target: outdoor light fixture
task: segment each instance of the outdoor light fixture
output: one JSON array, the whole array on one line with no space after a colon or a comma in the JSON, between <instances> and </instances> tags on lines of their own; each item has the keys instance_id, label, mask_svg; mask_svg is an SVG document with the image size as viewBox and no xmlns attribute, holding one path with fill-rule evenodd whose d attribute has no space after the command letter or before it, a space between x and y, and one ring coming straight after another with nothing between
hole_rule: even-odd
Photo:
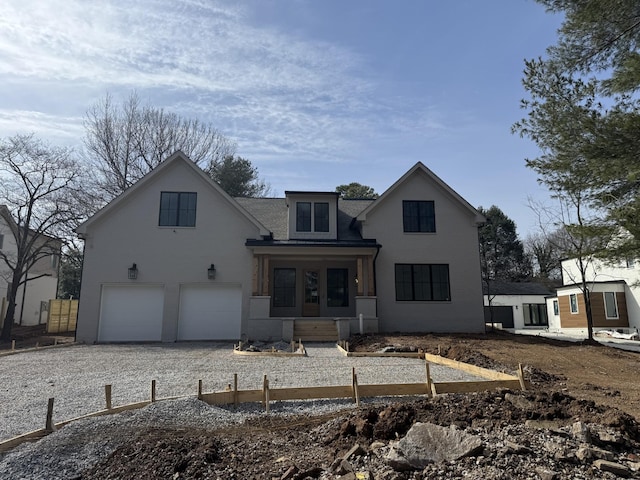
<instances>
[{"instance_id":1,"label":"outdoor light fixture","mask_svg":"<svg viewBox=\"0 0 640 480\"><path fill-rule=\"evenodd\" d=\"M209 268L207 269L207 273L208 279L215 279L216 274L216 270L214 264L211 264Z\"/></svg>"},{"instance_id":2,"label":"outdoor light fixture","mask_svg":"<svg viewBox=\"0 0 640 480\"><path fill-rule=\"evenodd\" d=\"M132 280L133 280L137 279L138 271L136 263L133 263L131 267L128 268L128 278Z\"/></svg>"}]
</instances>

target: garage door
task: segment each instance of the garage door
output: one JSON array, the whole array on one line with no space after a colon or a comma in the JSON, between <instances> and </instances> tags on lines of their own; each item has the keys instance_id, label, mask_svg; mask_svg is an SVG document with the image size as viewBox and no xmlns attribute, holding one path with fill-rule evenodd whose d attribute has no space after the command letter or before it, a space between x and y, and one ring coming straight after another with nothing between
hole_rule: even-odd
<instances>
[{"instance_id":1,"label":"garage door","mask_svg":"<svg viewBox=\"0 0 640 480\"><path fill-rule=\"evenodd\" d=\"M164 294L164 286L148 286L128 285L126 286L103 286L102 291L101 307L98 340L102 342L147 341L161 341Z\"/></svg>"},{"instance_id":2,"label":"garage door","mask_svg":"<svg viewBox=\"0 0 640 480\"><path fill-rule=\"evenodd\" d=\"M178 327L178 340L232 340L240 338L242 293L240 286L204 285L183 285L180 291L180 307Z\"/></svg>"}]
</instances>

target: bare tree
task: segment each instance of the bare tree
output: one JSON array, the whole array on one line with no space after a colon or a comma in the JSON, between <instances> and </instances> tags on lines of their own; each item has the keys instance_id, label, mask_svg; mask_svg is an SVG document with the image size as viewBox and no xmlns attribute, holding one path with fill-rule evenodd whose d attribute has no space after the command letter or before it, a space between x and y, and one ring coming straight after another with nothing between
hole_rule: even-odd
<instances>
[{"instance_id":1,"label":"bare tree","mask_svg":"<svg viewBox=\"0 0 640 480\"><path fill-rule=\"evenodd\" d=\"M84 124L86 132L84 143L89 162L93 166L94 182L103 203L109 201L124 191L176 151L180 150L198 165L207 170L227 157L235 153L235 144L224 136L211 125L195 120L186 119L178 115L147 105L142 105L135 91L118 106L109 94L92 106L86 114Z\"/></svg>"},{"instance_id":2,"label":"bare tree","mask_svg":"<svg viewBox=\"0 0 640 480\"><path fill-rule=\"evenodd\" d=\"M40 262L54 255L59 255L63 238L70 235L70 231L81 218L83 209L76 201L76 184L81 171L70 150L52 147L38 140L32 135L18 135L0 141L0 216L2 220L3 235L12 239L10 249L7 241L0 253L0 268L7 273L7 309L3 321L0 341L9 341L14 320L17 294L20 286L47 274L29 275L29 271Z\"/></svg>"}]
</instances>

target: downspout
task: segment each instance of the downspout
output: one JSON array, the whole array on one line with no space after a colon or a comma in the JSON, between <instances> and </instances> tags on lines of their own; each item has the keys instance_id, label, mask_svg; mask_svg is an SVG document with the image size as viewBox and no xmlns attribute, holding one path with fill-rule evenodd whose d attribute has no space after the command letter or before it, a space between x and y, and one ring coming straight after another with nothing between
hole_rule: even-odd
<instances>
[{"instance_id":1,"label":"downspout","mask_svg":"<svg viewBox=\"0 0 640 480\"><path fill-rule=\"evenodd\" d=\"M77 314L79 317L80 309L80 303L82 282L82 278L84 270L85 253L86 247L86 236L77 235L83 242L82 265L80 272L80 292L78 296L78 303ZM77 342L77 337L78 323L79 319L77 316L76 321L76 328L74 332L74 342Z\"/></svg>"},{"instance_id":2,"label":"downspout","mask_svg":"<svg viewBox=\"0 0 640 480\"><path fill-rule=\"evenodd\" d=\"M381 246L380 244L376 245L377 250L373 260L373 275L374 279L373 283L374 289L374 296L378 297L377 296L377 286L376 261L378 257ZM376 316L377 314L377 307L376 309Z\"/></svg>"}]
</instances>

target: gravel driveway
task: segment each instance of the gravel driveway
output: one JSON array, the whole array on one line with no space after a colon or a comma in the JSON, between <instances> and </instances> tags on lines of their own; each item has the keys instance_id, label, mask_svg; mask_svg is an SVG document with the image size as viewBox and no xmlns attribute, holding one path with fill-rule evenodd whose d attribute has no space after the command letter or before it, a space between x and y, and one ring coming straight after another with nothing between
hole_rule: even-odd
<instances>
[{"instance_id":1,"label":"gravel driveway","mask_svg":"<svg viewBox=\"0 0 640 480\"><path fill-rule=\"evenodd\" d=\"M263 374L268 376L271 388L334 385L351 385L352 366L357 371L359 384L382 383L416 383L425 381L424 360L394 357L376 358L343 357L335 346L324 344L306 344L307 356L293 357L252 356L235 355L231 343L190 343L186 344L121 345L81 345L21 353L0 358L0 441L44 427L48 397L55 397L54 423L103 409L105 405L104 384L112 384L114 406L150 399L151 380L157 380L157 398L196 394L198 381L202 379L204 392L222 390L233 381L234 374L238 374L239 389L257 389L262 387ZM431 364L431 376L434 381L467 381L479 378L450 368Z\"/></svg>"}]
</instances>

